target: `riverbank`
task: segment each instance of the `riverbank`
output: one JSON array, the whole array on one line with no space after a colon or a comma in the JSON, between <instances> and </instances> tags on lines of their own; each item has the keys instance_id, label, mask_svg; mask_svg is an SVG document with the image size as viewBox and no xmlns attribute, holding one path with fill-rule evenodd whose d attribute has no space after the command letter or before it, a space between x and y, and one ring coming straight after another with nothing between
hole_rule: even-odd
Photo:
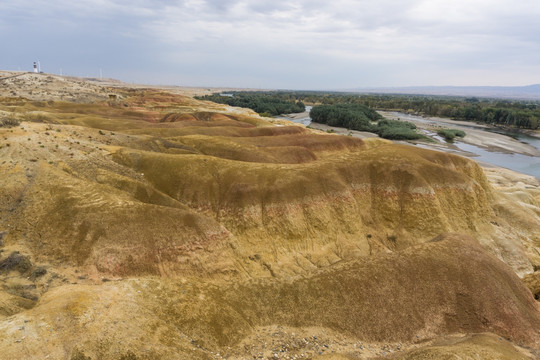
<instances>
[{"instance_id":1,"label":"riverbank","mask_svg":"<svg viewBox=\"0 0 540 360\"><path fill-rule=\"evenodd\" d=\"M355 130L349 130L345 128L330 126L329 125L312 122L309 126L312 129L323 131L330 133L335 133L335 134L351 136L359 138L378 138L379 136L375 133L359 131Z\"/></svg>"},{"instance_id":2,"label":"riverbank","mask_svg":"<svg viewBox=\"0 0 540 360\"><path fill-rule=\"evenodd\" d=\"M490 184L502 192L508 195L515 196L519 195L519 191L525 191L533 194L540 199L540 181L537 177L503 167L476 159L473 153L465 153L446 145L434 143L430 144L425 143L420 146L438 151L447 152L469 157L478 162L483 169ZM324 124L315 123L311 123L310 128L317 130L340 135L349 135L355 137L364 139L371 138L379 138L376 134L329 126ZM397 143L412 145L404 141L393 141Z\"/></svg>"},{"instance_id":3,"label":"riverbank","mask_svg":"<svg viewBox=\"0 0 540 360\"><path fill-rule=\"evenodd\" d=\"M466 128L457 124L446 122L449 127L465 131L467 135L459 140L464 143L480 147L491 152L499 152L509 154L519 154L529 156L540 157L540 151L529 145L507 136L474 129ZM474 157L474 153L462 150L453 143L448 143L436 135L436 131L446 127L434 124L424 124L409 118L404 119L394 115L394 116L383 113L383 116L392 119L399 119L413 122L419 129L428 131L428 135L435 141L432 143L416 141L412 143L424 147L439 151L454 153L464 156ZM366 138L379 137L373 133L346 129L313 122L308 126L313 129L344 135L349 135L360 138ZM397 143L411 144L411 142L401 141L393 141Z\"/></svg>"},{"instance_id":4,"label":"riverbank","mask_svg":"<svg viewBox=\"0 0 540 360\"><path fill-rule=\"evenodd\" d=\"M389 119L408 121L414 123L420 131L424 131L436 142L432 144L425 143L424 146L429 147L433 147L437 150L446 149L452 152L464 152L465 157L469 155L453 143L449 143L437 137L436 132L443 128L451 128L461 130L467 133L465 137L459 139L459 142L479 147L491 152L499 152L509 154L517 154L535 157L540 157L540 151L531 145L524 143L509 136L500 134L494 132L486 131L489 127L488 125L478 124L471 124L470 122L460 121L445 118L423 117L396 112L379 111L380 114Z\"/></svg>"},{"instance_id":5,"label":"riverbank","mask_svg":"<svg viewBox=\"0 0 540 360\"><path fill-rule=\"evenodd\" d=\"M445 118L424 117L397 112L387 111L379 111L380 114L389 119L409 121L415 124L417 128L433 139L434 143L420 142L412 142L435 150L451 152L466 156L474 156L470 152L464 151L453 143L448 143L436 134L437 130L445 128L452 128L465 131L467 135L458 141L471 145L477 146L491 152L499 152L509 154L517 154L536 157L540 157L540 151L536 148L506 135L486 131L490 126L483 124L478 124ZM377 135L372 133L345 129L312 122L309 116L309 109L302 113L281 115L279 118L302 124L307 125L314 129L362 138L377 137ZM540 133L531 131L525 134L540 138Z\"/></svg>"},{"instance_id":6,"label":"riverbank","mask_svg":"<svg viewBox=\"0 0 540 360\"><path fill-rule=\"evenodd\" d=\"M459 155L473 159L486 168L497 167L503 169L510 169L526 176L530 176L534 179L540 179L540 139L520 134L503 134L492 131L503 131L484 124L477 124L444 118L425 117L390 111L378 111L385 117L390 119L408 121L414 123L420 132L431 138L433 142L419 141L393 141L397 143L406 144ZM312 129L332 133L360 138L373 138L378 136L374 133L352 130L311 122L309 115L309 110L303 113L282 115L278 119L305 125ZM449 128L465 131L466 137L457 139L453 142L448 142L437 134L437 130Z\"/></svg>"}]
</instances>

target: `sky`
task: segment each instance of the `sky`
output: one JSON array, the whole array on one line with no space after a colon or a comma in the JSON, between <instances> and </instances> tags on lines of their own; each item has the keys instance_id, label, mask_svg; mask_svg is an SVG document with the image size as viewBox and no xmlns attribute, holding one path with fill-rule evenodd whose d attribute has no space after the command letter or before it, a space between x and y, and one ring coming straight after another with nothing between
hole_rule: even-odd
<instances>
[{"instance_id":1,"label":"sky","mask_svg":"<svg viewBox=\"0 0 540 360\"><path fill-rule=\"evenodd\" d=\"M536 0L206 0L31 0L0 0L0 70L31 70L33 62L39 60L43 72L68 75L115 78L128 82L166 85L278 89L337 90L368 87L421 86L514 86L540 83L540 1Z\"/></svg>"}]
</instances>

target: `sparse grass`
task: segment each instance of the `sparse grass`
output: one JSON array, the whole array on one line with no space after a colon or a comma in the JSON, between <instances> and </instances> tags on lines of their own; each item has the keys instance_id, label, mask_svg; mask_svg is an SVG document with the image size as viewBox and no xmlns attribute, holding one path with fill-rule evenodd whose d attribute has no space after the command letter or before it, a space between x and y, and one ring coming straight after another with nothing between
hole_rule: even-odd
<instances>
[{"instance_id":1,"label":"sparse grass","mask_svg":"<svg viewBox=\"0 0 540 360\"><path fill-rule=\"evenodd\" d=\"M40 112L29 112L23 115L23 117L24 121L42 123L54 123L56 122L52 116L46 113Z\"/></svg>"},{"instance_id":2,"label":"sparse grass","mask_svg":"<svg viewBox=\"0 0 540 360\"><path fill-rule=\"evenodd\" d=\"M83 352L77 348L76 347L71 355L71 356L70 360L92 360L92 358L88 356L86 356L84 352Z\"/></svg>"},{"instance_id":3,"label":"sparse grass","mask_svg":"<svg viewBox=\"0 0 540 360\"><path fill-rule=\"evenodd\" d=\"M5 118L1 118L0 121L0 127L5 127L9 128L14 127L20 125L20 121L19 120L12 117L7 117Z\"/></svg>"}]
</instances>

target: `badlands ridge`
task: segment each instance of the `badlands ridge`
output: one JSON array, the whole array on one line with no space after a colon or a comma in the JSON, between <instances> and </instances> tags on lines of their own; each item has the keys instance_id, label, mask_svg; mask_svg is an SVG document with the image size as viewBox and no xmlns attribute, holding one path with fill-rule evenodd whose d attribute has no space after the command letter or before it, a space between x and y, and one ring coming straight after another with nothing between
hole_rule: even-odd
<instances>
[{"instance_id":1,"label":"badlands ridge","mask_svg":"<svg viewBox=\"0 0 540 360\"><path fill-rule=\"evenodd\" d=\"M9 359L308 359L424 359L445 358L522 359L540 357L540 186L536 179L501 169L482 169L476 162L457 156L377 139L362 139L323 133L280 120L264 119L251 111L192 99L192 92L178 88L161 89L48 75L0 72L0 168L0 352Z\"/></svg>"}]
</instances>

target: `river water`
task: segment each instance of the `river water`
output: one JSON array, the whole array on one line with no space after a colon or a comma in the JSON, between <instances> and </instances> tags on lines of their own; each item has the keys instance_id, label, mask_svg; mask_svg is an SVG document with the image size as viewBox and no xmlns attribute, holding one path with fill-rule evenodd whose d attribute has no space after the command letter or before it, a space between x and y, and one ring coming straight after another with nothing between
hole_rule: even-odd
<instances>
[{"instance_id":1,"label":"river water","mask_svg":"<svg viewBox=\"0 0 540 360\"><path fill-rule=\"evenodd\" d=\"M513 153L496 151L488 151L487 149L460 141L457 137L453 144L460 150L473 154L472 158L478 161L516 171L522 173L534 176L540 180L540 157L525 155L517 153ZM438 121L433 118L424 118L419 116L395 112L391 113L398 116L403 120L441 126L446 127L467 128L505 135L510 137L516 140L529 145L540 151L540 138L535 137L520 133L507 131L500 129L471 124L465 124L462 122L455 126L445 121ZM431 136L442 142L445 140L428 133ZM429 146L424 146L420 144L419 146L429 148Z\"/></svg>"},{"instance_id":2,"label":"river water","mask_svg":"<svg viewBox=\"0 0 540 360\"><path fill-rule=\"evenodd\" d=\"M472 154L472 158L478 161L497 166L507 168L522 173L534 176L540 180L540 158L516 153L489 151L484 148L462 142L458 139L452 144L462 151ZM526 143L540 151L540 139L529 135L481 126L473 124L464 124L460 122L459 127L468 128L496 133L511 137L523 143ZM391 114L398 116L402 120L442 126L447 128L453 126L448 123L443 121L438 121L432 117L428 119L418 116L395 112ZM289 120L307 126L311 124L311 119L308 114L312 106L306 106L306 115L295 119L287 118ZM444 140L435 134L424 131L429 135L439 141L444 143ZM429 148L429 145L418 144L422 147Z\"/></svg>"}]
</instances>

